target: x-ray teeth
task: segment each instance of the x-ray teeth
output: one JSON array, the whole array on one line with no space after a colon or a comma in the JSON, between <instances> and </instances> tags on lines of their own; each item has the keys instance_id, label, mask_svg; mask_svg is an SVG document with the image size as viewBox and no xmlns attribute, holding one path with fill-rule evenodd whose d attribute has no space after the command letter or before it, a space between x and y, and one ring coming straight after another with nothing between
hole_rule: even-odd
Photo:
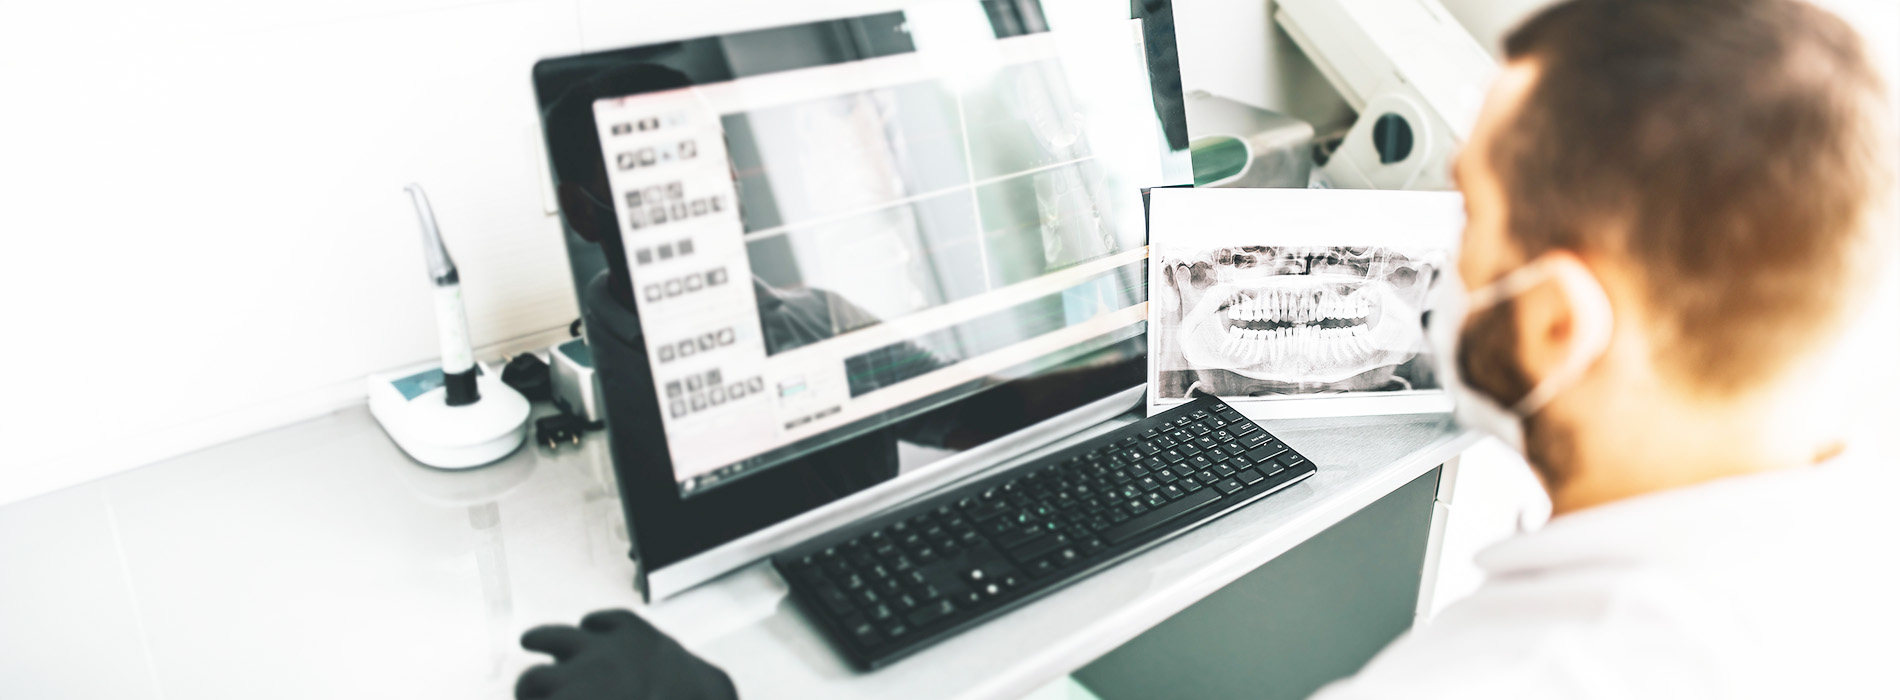
<instances>
[{"instance_id":1,"label":"x-ray teeth","mask_svg":"<svg viewBox=\"0 0 1900 700\"><path fill-rule=\"evenodd\" d=\"M1175 297L1160 305L1174 316L1155 319L1172 327L1179 356L1164 359L1177 367L1159 373L1164 397L1183 398L1194 392L1228 396L1437 389L1427 361L1421 321L1430 286L1448 257L1444 251L1382 247L1308 247L1252 246L1219 248L1185 255L1160 256L1162 288L1152 293Z\"/></svg>"}]
</instances>

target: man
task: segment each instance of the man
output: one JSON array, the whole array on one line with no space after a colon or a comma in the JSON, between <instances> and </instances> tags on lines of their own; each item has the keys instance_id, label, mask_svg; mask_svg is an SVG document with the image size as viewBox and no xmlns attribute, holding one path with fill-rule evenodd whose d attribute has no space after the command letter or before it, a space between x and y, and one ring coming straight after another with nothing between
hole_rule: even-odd
<instances>
[{"instance_id":1,"label":"man","mask_svg":"<svg viewBox=\"0 0 1900 700\"><path fill-rule=\"evenodd\" d=\"M1476 593L1389 647L1356 676L1321 693L1320 698L1737 697L1900 697L1900 680L1887 671L1900 653L1892 631L1900 621L1900 580L1891 553L1900 525L1884 495L1893 493L1892 467L1844 449L1840 427L1813 420L1834 399L1818 379L1853 324L1890 253L1894 145L1880 85L1855 33L1831 14L1790 0L1581 0L1550 8L1506 38L1507 65L1455 170L1469 213L1459 269L1472 298L1455 357L1478 406L1516 406L1500 433L1522 429L1522 446L1552 499L1554 518L1542 531L1499 544L1479 555L1488 582Z\"/></svg>"},{"instance_id":2,"label":"man","mask_svg":"<svg viewBox=\"0 0 1900 700\"><path fill-rule=\"evenodd\" d=\"M1507 38L1507 65L1455 170L1469 210L1458 275L1428 324L1453 376L1461 419L1522 449L1552 496L1554 519L1542 531L1502 543L1479 556L1490 578L1477 593L1396 642L1359 673L1321 692L1321 698L1762 697L1900 697L1900 680L1886 671L1900 656L1900 580L1892 548L1900 533L1892 468L1846 447L1838 425L1819 419L1833 404L1824 377L1890 255L1895 146L1880 83L1854 32L1833 16L1795 0L1573 0L1538 14ZM590 616L586 631L543 627L523 641L564 661L523 675L521 697L584 697L587 689L673 682L651 698L731 693L725 677L626 613Z\"/></svg>"}]
</instances>

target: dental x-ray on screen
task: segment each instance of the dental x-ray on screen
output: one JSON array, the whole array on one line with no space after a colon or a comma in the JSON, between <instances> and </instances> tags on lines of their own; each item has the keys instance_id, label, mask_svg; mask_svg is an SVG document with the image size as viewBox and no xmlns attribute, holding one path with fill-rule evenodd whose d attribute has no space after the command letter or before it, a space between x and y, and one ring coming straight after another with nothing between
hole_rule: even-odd
<instances>
[{"instance_id":1,"label":"dental x-ray on screen","mask_svg":"<svg viewBox=\"0 0 1900 700\"><path fill-rule=\"evenodd\" d=\"M1453 249L1463 223L1460 198L1454 193L1345 190L1251 189L1162 189L1151 194L1149 289L1150 413L1206 393L1221 397L1255 418L1441 411L1449 409L1425 341L1422 321L1434 284L1454 260Z\"/></svg>"}]
</instances>

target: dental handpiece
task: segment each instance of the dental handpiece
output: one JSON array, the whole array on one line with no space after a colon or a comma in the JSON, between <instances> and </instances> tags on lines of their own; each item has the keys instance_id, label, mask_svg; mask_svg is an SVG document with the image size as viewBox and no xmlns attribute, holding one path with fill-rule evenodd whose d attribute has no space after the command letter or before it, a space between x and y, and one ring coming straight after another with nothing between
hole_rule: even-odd
<instances>
[{"instance_id":1,"label":"dental handpiece","mask_svg":"<svg viewBox=\"0 0 1900 700\"><path fill-rule=\"evenodd\" d=\"M429 274L433 283L437 325L447 406L459 406L475 403L480 398L477 386L477 375L457 270L443 243L429 202L420 185L412 183L405 187L418 216Z\"/></svg>"}]
</instances>

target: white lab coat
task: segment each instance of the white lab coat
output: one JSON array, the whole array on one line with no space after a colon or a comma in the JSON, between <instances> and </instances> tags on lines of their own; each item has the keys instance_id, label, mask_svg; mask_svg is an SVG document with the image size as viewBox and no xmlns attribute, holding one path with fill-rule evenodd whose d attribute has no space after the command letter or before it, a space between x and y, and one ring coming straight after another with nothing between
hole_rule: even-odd
<instances>
[{"instance_id":1,"label":"white lab coat","mask_svg":"<svg viewBox=\"0 0 1900 700\"><path fill-rule=\"evenodd\" d=\"M1558 517L1538 532L1518 536L1482 551L1476 560L1488 578L1478 591L1387 647L1357 675L1321 690L1318 699L1417 698L1900 698L1900 499L1894 465L1849 453L1816 467L1730 479L1634 498Z\"/></svg>"}]
</instances>

